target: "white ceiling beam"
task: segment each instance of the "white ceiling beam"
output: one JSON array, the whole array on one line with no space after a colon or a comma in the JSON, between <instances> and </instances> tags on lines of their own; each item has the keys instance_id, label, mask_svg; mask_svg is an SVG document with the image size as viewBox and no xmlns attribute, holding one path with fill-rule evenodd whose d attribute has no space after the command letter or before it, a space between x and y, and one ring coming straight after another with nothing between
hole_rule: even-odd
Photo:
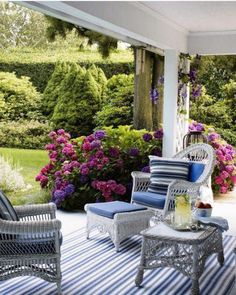
<instances>
[{"instance_id":1,"label":"white ceiling beam","mask_svg":"<svg viewBox=\"0 0 236 295\"><path fill-rule=\"evenodd\" d=\"M211 55L235 55L236 53L236 31L227 31L225 32L211 32L197 33L193 33L188 36L188 50L190 54Z\"/></svg>"}]
</instances>

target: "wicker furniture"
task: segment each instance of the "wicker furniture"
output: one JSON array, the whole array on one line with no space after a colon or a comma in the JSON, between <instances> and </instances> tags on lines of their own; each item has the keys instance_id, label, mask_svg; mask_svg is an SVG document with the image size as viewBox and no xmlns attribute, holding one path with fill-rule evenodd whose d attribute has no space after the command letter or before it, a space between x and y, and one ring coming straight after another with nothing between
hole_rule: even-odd
<instances>
[{"instance_id":1,"label":"wicker furniture","mask_svg":"<svg viewBox=\"0 0 236 295\"><path fill-rule=\"evenodd\" d=\"M140 286L143 280L144 269L154 269L160 267L170 267L174 268L192 280L192 286L191 290L193 295L199 294L199 279L202 274L203 273L206 259L213 253L218 253L218 261L222 267L224 262L224 258L222 242L222 232L214 227L206 227L202 230L198 232L182 232L176 231L167 226L163 222L154 227L147 229L140 233L143 235L141 258L140 263L135 281L136 285Z\"/></svg>"},{"instance_id":2,"label":"wicker furniture","mask_svg":"<svg viewBox=\"0 0 236 295\"><path fill-rule=\"evenodd\" d=\"M56 206L53 204L45 204L41 205L16 206L14 208L20 221L12 221L0 219L0 280L4 280L19 276L34 276L39 277L47 281L57 283L58 293L59 295L61 292L61 282L60 259L60 243L59 238L61 225L60 221L55 219L55 214Z\"/></svg>"},{"instance_id":3,"label":"wicker furniture","mask_svg":"<svg viewBox=\"0 0 236 295\"><path fill-rule=\"evenodd\" d=\"M114 217L110 218L94 213L90 210L91 206L95 205L97 204L85 204L85 210L87 213L87 240L89 237L90 231L96 228L101 232L108 233L111 239L115 246L117 252L119 251L119 247L121 242L127 238L134 235L139 234L141 230L146 229L149 225L149 221L153 214L152 210L147 210L144 207L143 210L138 211L122 212L114 214ZM129 204L125 204L132 206L134 205Z\"/></svg>"},{"instance_id":4,"label":"wicker furniture","mask_svg":"<svg viewBox=\"0 0 236 295\"><path fill-rule=\"evenodd\" d=\"M161 219L174 209L174 200L176 195L181 194L187 194L191 196L193 202L199 194L200 187L203 185L208 185L210 177L213 171L215 163L215 153L213 149L210 145L206 144L202 144L198 143L200 144L195 144L188 147L175 155L173 158L178 159L185 159L190 161L205 164L204 169L199 178L194 182L182 180L176 180L172 181L168 187L167 196L160 196L165 200L159 199L165 205L158 207L154 207L148 204L148 199L145 203L141 202L140 204L146 205L148 207L155 210L159 217ZM133 181L133 185L131 203L140 203L135 200L135 194L141 192L145 195L147 194L148 187L150 183L150 173L136 172L132 172ZM149 195L151 194L155 199L155 193L148 193Z\"/></svg>"}]
</instances>

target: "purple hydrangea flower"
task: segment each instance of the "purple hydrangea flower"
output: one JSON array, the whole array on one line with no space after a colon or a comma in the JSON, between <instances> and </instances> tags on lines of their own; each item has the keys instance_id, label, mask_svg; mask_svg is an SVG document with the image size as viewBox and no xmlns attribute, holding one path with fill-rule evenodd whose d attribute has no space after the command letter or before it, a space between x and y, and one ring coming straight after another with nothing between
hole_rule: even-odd
<instances>
[{"instance_id":1,"label":"purple hydrangea flower","mask_svg":"<svg viewBox=\"0 0 236 295\"><path fill-rule=\"evenodd\" d=\"M99 130L94 133L95 138L99 140L105 137L106 135L105 131L101 130Z\"/></svg>"},{"instance_id":2,"label":"purple hydrangea flower","mask_svg":"<svg viewBox=\"0 0 236 295\"><path fill-rule=\"evenodd\" d=\"M152 140L152 135L150 133L145 133L143 136L143 140L146 142L150 142L148 141Z\"/></svg>"},{"instance_id":3,"label":"purple hydrangea flower","mask_svg":"<svg viewBox=\"0 0 236 295\"><path fill-rule=\"evenodd\" d=\"M161 129L154 132L154 138L158 139L162 139L163 137L163 130Z\"/></svg>"},{"instance_id":4,"label":"purple hydrangea flower","mask_svg":"<svg viewBox=\"0 0 236 295\"><path fill-rule=\"evenodd\" d=\"M85 183L87 183L89 179L86 175L82 175L80 178L80 182L84 184Z\"/></svg>"},{"instance_id":5,"label":"purple hydrangea flower","mask_svg":"<svg viewBox=\"0 0 236 295\"><path fill-rule=\"evenodd\" d=\"M66 193L62 190L56 190L54 193L54 197L55 199L64 200L66 196Z\"/></svg>"},{"instance_id":6,"label":"purple hydrangea flower","mask_svg":"<svg viewBox=\"0 0 236 295\"><path fill-rule=\"evenodd\" d=\"M72 184L68 184L64 189L66 195L71 195L75 190L75 186Z\"/></svg>"},{"instance_id":7,"label":"purple hydrangea flower","mask_svg":"<svg viewBox=\"0 0 236 295\"><path fill-rule=\"evenodd\" d=\"M118 157L120 152L118 148L114 147L110 147L109 150L109 152L110 156L115 158Z\"/></svg>"},{"instance_id":8,"label":"purple hydrangea flower","mask_svg":"<svg viewBox=\"0 0 236 295\"><path fill-rule=\"evenodd\" d=\"M66 132L62 129L58 129L60 130L57 130L57 134L60 135L64 135L65 133Z\"/></svg>"},{"instance_id":9,"label":"purple hydrangea flower","mask_svg":"<svg viewBox=\"0 0 236 295\"><path fill-rule=\"evenodd\" d=\"M99 148L101 145L101 141L99 140L93 140L95 141L91 142L91 147L92 149L97 148Z\"/></svg>"},{"instance_id":10,"label":"purple hydrangea flower","mask_svg":"<svg viewBox=\"0 0 236 295\"><path fill-rule=\"evenodd\" d=\"M157 104L157 102L159 94L157 89L156 88L152 88L150 92L150 97L151 101L155 104Z\"/></svg>"},{"instance_id":11,"label":"purple hydrangea flower","mask_svg":"<svg viewBox=\"0 0 236 295\"><path fill-rule=\"evenodd\" d=\"M131 148L129 151L130 156L131 156L135 157L139 155L139 149L137 148Z\"/></svg>"},{"instance_id":12,"label":"purple hydrangea flower","mask_svg":"<svg viewBox=\"0 0 236 295\"><path fill-rule=\"evenodd\" d=\"M148 166L146 166L142 168L141 171L146 173L150 173L150 167Z\"/></svg>"},{"instance_id":13,"label":"purple hydrangea flower","mask_svg":"<svg viewBox=\"0 0 236 295\"><path fill-rule=\"evenodd\" d=\"M219 139L219 134L215 133L212 133L208 135L208 141L215 141L215 140Z\"/></svg>"}]
</instances>

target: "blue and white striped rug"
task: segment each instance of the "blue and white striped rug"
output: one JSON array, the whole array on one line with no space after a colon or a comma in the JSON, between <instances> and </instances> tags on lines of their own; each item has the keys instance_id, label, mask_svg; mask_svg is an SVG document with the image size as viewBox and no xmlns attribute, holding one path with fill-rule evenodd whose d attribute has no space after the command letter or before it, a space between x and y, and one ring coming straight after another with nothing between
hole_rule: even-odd
<instances>
[{"instance_id":1,"label":"blue and white striped rug","mask_svg":"<svg viewBox=\"0 0 236 295\"><path fill-rule=\"evenodd\" d=\"M141 242L140 237L135 236L123 242L119 253L115 252L114 247L109 238L96 232L92 232L91 240L87 241L85 237L85 229L80 229L64 237L64 242L62 248L62 259L61 263L63 279L62 282L62 291L63 295L162 295L185 295L190 294L191 280L171 268L165 268L145 271L144 276L143 287L139 288L135 286L134 281L140 256ZM224 239L225 263L222 269L218 263L215 255L213 255L207 260L205 270L200 280L201 295L227 295L233 284L235 273L235 266L234 255L232 251L235 244L235 238L227 235ZM56 284L49 283L34 277L23 277L13 279L0 283L0 295L48 295L56 294Z\"/></svg>"}]
</instances>

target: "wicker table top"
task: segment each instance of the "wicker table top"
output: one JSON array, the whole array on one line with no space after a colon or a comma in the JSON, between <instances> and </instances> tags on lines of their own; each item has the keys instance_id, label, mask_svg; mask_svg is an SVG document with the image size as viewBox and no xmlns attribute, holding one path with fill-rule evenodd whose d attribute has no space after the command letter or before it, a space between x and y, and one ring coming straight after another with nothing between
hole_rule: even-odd
<instances>
[{"instance_id":1,"label":"wicker table top","mask_svg":"<svg viewBox=\"0 0 236 295\"><path fill-rule=\"evenodd\" d=\"M178 242L179 241L183 243L196 244L200 243L206 239L214 232L217 230L215 227L212 227L208 226L196 232L190 231L178 231L171 228L167 225L162 222L152 227L142 231L141 233L145 238L169 240L174 242Z\"/></svg>"}]
</instances>

